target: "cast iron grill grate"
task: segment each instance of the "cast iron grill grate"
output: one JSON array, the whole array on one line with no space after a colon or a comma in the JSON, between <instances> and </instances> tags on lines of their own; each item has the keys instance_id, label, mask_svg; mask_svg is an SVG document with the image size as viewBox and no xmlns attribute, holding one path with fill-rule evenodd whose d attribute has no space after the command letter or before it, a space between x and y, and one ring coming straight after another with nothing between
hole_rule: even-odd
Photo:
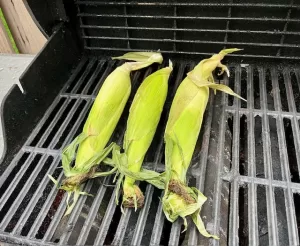
<instances>
[{"instance_id":1,"label":"cast iron grill grate","mask_svg":"<svg viewBox=\"0 0 300 246\"><path fill-rule=\"evenodd\" d=\"M300 208L300 180L299 176L300 164L300 111L298 106L300 99L300 70L289 67L282 69L274 66L238 65L231 64L230 68L232 77L221 82L228 85L248 100L246 103L221 93L211 96L189 174L189 184L195 186L204 192L208 199L203 208L202 215L209 231L220 235L220 241L211 241L212 244L247 245L299 245ZM122 214L119 207L115 205L115 191L110 177L88 181L84 186L85 190L96 197L81 197L70 217L63 218L66 196L62 191L58 191L45 174L49 173L60 181L63 177L60 160L60 152L81 130L93 101L105 77L120 63L113 61L84 57L64 87L19 152L0 178L0 239L6 242L39 245L55 244L62 245L95 245L110 244L117 245L121 243L130 245L149 244L175 245L182 244L195 245L201 241L204 245L210 241L199 236L192 224L188 231L182 234L182 220L177 220L173 225L165 219L159 199L163 193L142 182L141 187L145 194L146 202L144 208L136 212L129 210ZM182 79L194 64L174 61L174 70L169 83L170 87L166 106L156 135L145 160L146 167L162 171L164 161L163 132L170 104L175 91ZM157 64L132 74L133 88L131 98L144 77L159 68ZM121 143L125 128L129 102L112 139Z\"/></svg>"},{"instance_id":2,"label":"cast iron grill grate","mask_svg":"<svg viewBox=\"0 0 300 246\"><path fill-rule=\"evenodd\" d=\"M240 0L214 1L196 0L192 2L184 1L134 1L130 0L118 1L104 1L100 0L88 1L78 0L77 2L80 25L84 42L84 48L92 54L101 54L105 52L114 53L138 50L156 50L160 49L162 53L186 55L207 55L226 47L234 47L246 49L242 54L233 54L231 55L246 58L278 58L292 60L300 60L300 47L299 43L300 27L300 6L298 1L289 0L281 1L277 0L267 1L261 1L253 0L245 2Z\"/></svg>"}]
</instances>

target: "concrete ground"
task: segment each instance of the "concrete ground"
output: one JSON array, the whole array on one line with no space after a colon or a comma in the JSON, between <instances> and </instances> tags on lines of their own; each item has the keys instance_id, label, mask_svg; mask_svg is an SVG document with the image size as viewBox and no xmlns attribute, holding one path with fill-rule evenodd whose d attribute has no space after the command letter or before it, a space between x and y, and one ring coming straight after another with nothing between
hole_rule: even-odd
<instances>
[{"instance_id":1,"label":"concrete ground","mask_svg":"<svg viewBox=\"0 0 300 246\"><path fill-rule=\"evenodd\" d=\"M19 78L20 76L33 59L35 57L32 55L22 55L0 54L0 103L2 103L3 99L13 84L18 84L19 82ZM0 159L1 159L3 152L4 143L3 142L3 136L1 120L1 113L0 116Z\"/></svg>"}]
</instances>

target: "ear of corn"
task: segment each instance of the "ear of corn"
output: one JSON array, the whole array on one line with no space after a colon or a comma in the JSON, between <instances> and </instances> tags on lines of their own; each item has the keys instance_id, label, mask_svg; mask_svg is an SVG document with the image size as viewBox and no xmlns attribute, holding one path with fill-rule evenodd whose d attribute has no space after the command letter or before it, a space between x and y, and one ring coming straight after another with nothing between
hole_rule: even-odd
<instances>
[{"instance_id":1,"label":"ear of corn","mask_svg":"<svg viewBox=\"0 0 300 246\"><path fill-rule=\"evenodd\" d=\"M166 98L168 90L168 82L170 74L173 68L170 62L170 66L159 70L146 78L139 88L134 98L130 111L127 123L127 129L125 135L123 147L124 147L125 153L128 159L128 169L133 172L139 172L141 168L145 155L151 143L157 128ZM144 197L138 186L134 184L136 179L126 176L123 185L123 205L126 207L135 207L135 208L143 206L144 201Z\"/></svg>"},{"instance_id":2,"label":"ear of corn","mask_svg":"<svg viewBox=\"0 0 300 246\"><path fill-rule=\"evenodd\" d=\"M120 174L119 180L117 186L120 187L120 183L125 177L123 184L123 205L126 207L135 207L135 208L143 206L144 200L143 194L139 188L135 183L136 179L141 180L152 180L156 186L160 186L161 182L158 180L159 174L149 170L145 170L141 168L146 153L151 143L157 128L163 108L167 94L169 77L172 70L172 65L171 61L169 67L163 68L148 76L142 83L138 89L131 106L128 118L126 131L123 144L124 152L121 157L119 151L115 151L113 155L118 166L118 170ZM118 201L118 191L116 197Z\"/></svg>"},{"instance_id":3,"label":"ear of corn","mask_svg":"<svg viewBox=\"0 0 300 246\"><path fill-rule=\"evenodd\" d=\"M214 55L210 58L202 61L190 72L180 85L173 100L165 132L165 154L166 172L165 170L166 182L165 193L163 199L163 209L165 214L169 221L173 222L179 217L183 217L186 229L186 216L191 215L193 220L201 234L207 237L219 238L210 234L205 229L199 214L203 203L206 201L206 197L199 191L195 188L191 188L187 186L186 178L186 174L191 161L199 133L201 128L203 117L209 96L209 88L221 90L236 96L232 90L224 85L218 85L214 84L212 72L218 67L222 68L221 73L225 71L229 74L227 67L220 63L225 55L239 49L228 49L222 51L218 54Z\"/></svg>"},{"instance_id":4,"label":"ear of corn","mask_svg":"<svg viewBox=\"0 0 300 246\"><path fill-rule=\"evenodd\" d=\"M120 59L133 60L137 62L128 62L117 68L109 75L103 84L96 98L82 132L90 136L88 140L84 140L79 147L76 159L75 167L84 168L80 166L92 156L93 156L104 148L109 140L117 124L125 106L131 91L131 86L130 73L131 71L140 69L150 65L155 62L161 63L163 58L160 53L148 52L130 52L122 56L113 58L114 59Z\"/></svg>"},{"instance_id":5,"label":"ear of corn","mask_svg":"<svg viewBox=\"0 0 300 246\"><path fill-rule=\"evenodd\" d=\"M80 190L79 186L88 179L102 175L96 172L96 167L109 153L113 149L113 144L106 146L119 120L131 92L131 87L130 72L150 65L155 62L162 63L162 57L160 53L133 52L114 59L129 59L137 62L127 62L115 69L105 80L97 96L84 126L82 133L68 146L63 150L62 157L63 167L66 179L64 179L60 188L68 191L69 195L74 192L73 204L69 206L66 215L70 213L80 194L84 194ZM75 165L71 168L71 163L74 159L76 156ZM78 151L76 155L76 150L78 146Z\"/></svg>"}]
</instances>

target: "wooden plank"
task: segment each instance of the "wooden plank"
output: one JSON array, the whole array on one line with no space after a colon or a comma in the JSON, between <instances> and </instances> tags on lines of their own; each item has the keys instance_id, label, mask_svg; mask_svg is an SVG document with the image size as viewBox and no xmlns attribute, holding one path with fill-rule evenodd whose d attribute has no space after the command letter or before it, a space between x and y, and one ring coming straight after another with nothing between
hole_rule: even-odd
<instances>
[{"instance_id":1,"label":"wooden plank","mask_svg":"<svg viewBox=\"0 0 300 246\"><path fill-rule=\"evenodd\" d=\"M20 53L31 54L35 54L40 51L40 50L46 42L46 38L44 36L40 31L34 22L32 18L28 12L23 1L24 0L0 0L0 7L1 7L9 27Z\"/></svg>"},{"instance_id":2,"label":"wooden plank","mask_svg":"<svg viewBox=\"0 0 300 246\"><path fill-rule=\"evenodd\" d=\"M14 51L8 36L6 32L5 28L2 22L0 20L0 53L14 53Z\"/></svg>"}]
</instances>

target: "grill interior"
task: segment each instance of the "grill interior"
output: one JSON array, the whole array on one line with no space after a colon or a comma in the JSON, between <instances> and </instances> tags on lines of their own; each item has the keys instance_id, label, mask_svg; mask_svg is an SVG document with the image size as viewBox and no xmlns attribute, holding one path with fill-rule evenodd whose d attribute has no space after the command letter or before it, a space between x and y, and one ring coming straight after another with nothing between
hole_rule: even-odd
<instances>
[{"instance_id":1,"label":"grill interior","mask_svg":"<svg viewBox=\"0 0 300 246\"><path fill-rule=\"evenodd\" d=\"M198 187L209 198L202 211L208 230L221 235L220 244L234 245L238 242L242 245L267 243L271 245L292 245L298 243L300 205L299 150L300 109L297 105L300 99L300 70L292 68L281 70L276 67L264 67L237 65L232 64L230 68L232 76L222 81L248 100L247 104L224 94L211 95L204 122L189 174L189 184ZM197 234L192 224L186 233L181 234L182 224L181 219L172 225L165 219L159 200L162 192L141 182L142 189L145 193L146 203L143 209L136 212L127 209L124 216L114 201L114 188L110 177L88 181L83 188L87 192L92 193L95 197L81 197L70 217L63 218L66 196L63 191L58 191L45 174L49 173L59 180L63 178L60 160L60 150L76 136L80 133L94 99L106 76L119 64L116 62L84 57L71 77L3 175L1 179L1 209L0 226L2 239L16 237L26 242L43 244L53 242L63 245L69 244L88 245L115 244L160 244L165 245L190 244L194 245L198 242L209 242ZM174 63L166 106L156 135L145 160L145 166L161 171L164 169L163 134L167 114L174 92L185 74L195 63ZM149 68L132 73L133 90L131 97L112 139L121 143L129 107L133 96L142 78L159 68L155 65Z\"/></svg>"},{"instance_id":2,"label":"grill interior","mask_svg":"<svg viewBox=\"0 0 300 246\"><path fill-rule=\"evenodd\" d=\"M0 241L31 245L200 245L299 245L300 209L300 66L289 64L300 58L298 40L300 33L298 19L300 8L295 1L234 1L222 2L217 1L197 1L190 3L175 1L140 2L134 1L76 1L77 17L80 28L84 54L68 79L62 78L62 88L39 119L25 142L19 141L20 147L10 162L8 157L0 166ZM169 91L166 104L154 139L145 159L144 166L162 172L164 168L164 152L163 133L172 99L178 86L187 73L206 55L226 47L246 48L244 52L228 59L235 62L229 64L231 77L217 78L222 83L228 85L237 93L246 98L245 102L219 92L215 95L211 94L201 131L188 175L189 185L199 188L208 198L200 213L209 232L219 235L219 241L201 237L190 220L188 231L181 233L183 227L181 218L173 224L167 221L162 211L160 199L163 195L161 191L143 182L139 184L145 195L145 206L136 212L128 209L124 215L115 204L115 189L112 182L112 177L90 180L83 185L83 189L95 197L81 196L70 217L64 217L66 194L58 190L47 176L48 172L60 182L63 177L60 158L61 150L80 133L93 102L104 80L121 62L111 61L108 56L130 50L162 50L166 62L171 56L174 66L169 82ZM122 144L129 108L137 88L146 76L167 64L155 65L132 73L132 94L111 140ZM59 78L58 72L51 70L51 76ZM269 57L278 62L264 62ZM252 61L245 63L245 58L256 58ZM62 48L56 55L65 55ZM27 87L28 95L34 88Z\"/></svg>"},{"instance_id":3,"label":"grill interior","mask_svg":"<svg viewBox=\"0 0 300 246\"><path fill-rule=\"evenodd\" d=\"M294 0L284 1L279 0L265 1L251 0L246 1L234 0L221 1L217 0L212 1L198 0L192 2L180 0L176 1L159 1L143 2L126 0L128 1L77 1L78 7L78 15L84 43L84 48L94 54L106 52L137 50L156 50L160 49L162 53L186 55L190 59L190 55L196 55L211 54L225 47L235 47L245 49L244 53L231 55L246 58L276 58L292 60L300 58L299 36L300 32L300 9Z\"/></svg>"}]
</instances>

